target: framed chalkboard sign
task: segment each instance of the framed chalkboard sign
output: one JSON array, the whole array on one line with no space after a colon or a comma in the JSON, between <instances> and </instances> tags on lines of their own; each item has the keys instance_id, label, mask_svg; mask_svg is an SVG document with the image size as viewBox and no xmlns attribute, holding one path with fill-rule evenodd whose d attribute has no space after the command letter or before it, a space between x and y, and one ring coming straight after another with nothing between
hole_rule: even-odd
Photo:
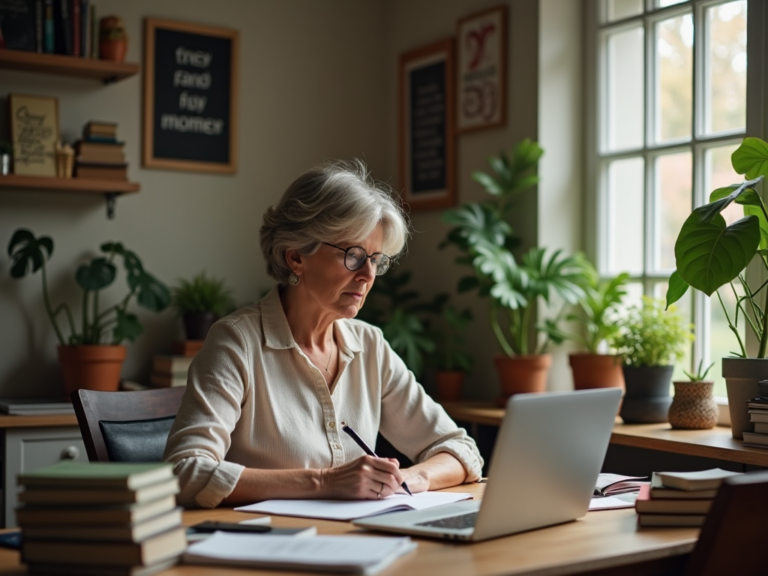
<instances>
[{"instance_id":1,"label":"framed chalkboard sign","mask_svg":"<svg viewBox=\"0 0 768 576\"><path fill-rule=\"evenodd\" d=\"M234 30L151 18L146 18L145 26L143 167L223 173L236 173L237 143L238 32Z\"/></svg>"},{"instance_id":2,"label":"framed chalkboard sign","mask_svg":"<svg viewBox=\"0 0 768 576\"><path fill-rule=\"evenodd\" d=\"M403 201L415 210L449 207L455 205L454 56L454 39L446 39L400 55L399 83L400 87L400 172Z\"/></svg>"}]
</instances>

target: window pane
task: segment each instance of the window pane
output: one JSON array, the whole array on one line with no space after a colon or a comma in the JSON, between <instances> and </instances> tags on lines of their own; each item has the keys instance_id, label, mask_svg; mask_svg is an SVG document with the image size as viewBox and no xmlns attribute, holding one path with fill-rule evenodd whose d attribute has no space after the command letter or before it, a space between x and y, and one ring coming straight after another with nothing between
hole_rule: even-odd
<instances>
[{"instance_id":1,"label":"window pane","mask_svg":"<svg viewBox=\"0 0 768 576\"><path fill-rule=\"evenodd\" d=\"M707 8L705 18L708 28L707 44L705 48L706 65L705 80L705 132L709 134L723 131L745 129L746 123L746 78L747 62L746 39L746 1L741 0Z\"/></svg>"},{"instance_id":2,"label":"window pane","mask_svg":"<svg viewBox=\"0 0 768 576\"><path fill-rule=\"evenodd\" d=\"M707 149L705 153L705 177L704 181L706 197L705 198L708 203L710 193L716 189L732 184L740 182L742 178L732 169L731 157L732 153L738 148L738 144ZM732 202L721 214L729 225L745 215L742 206Z\"/></svg>"},{"instance_id":3,"label":"window pane","mask_svg":"<svg viewBox=\"0 0 768 576\"><path fill-rule=\"evenodd\" d=\"M686 345L684 357L680 360L676 362L673 374L673 380L688 380L683 371L691 371L692 367L692 363L693 343ZM692 310L692 291L689 290L675 305L685 324L692 324L693 313ZM655 283L653 287L653 297L659 299L666 300L666 294L668 286L668 281Z\"/></svg>"},{"instance_id":4,"label":"window pane","mask_svg":"<svg viewBox=\"0 0 768 576\"><path fill-rule=\"evenodd\" d=\"M691 15L687 14L659 22L656 26L656 66L655 138L658 143L672 140L687 139L691 136L692 116L693 24Z\"/></svg>"},{"instance_id":5,"label":"window pane","mask_svg":"<svg viewBox=\"0 0 768 576\"><path fill-rule=\"evenodd\" d=\"M607 274L614 274L626 271L632 274L641 274L643 270L643 249L644 227L643 223L644 205L644 162L642 157L613 161L608 168L607 209L605 213L608 219L606 226L608 243L607 250Z\"/></svg>"},{"instance_id":6,"label":"window pane","mask_svg":"<svg viewBox=\"0 0 768 576\"><path fill-rule=\"evenodd\" d=\"M725 314L715 293L710 299L711 320L710 341L709 349L710 353L710 362L716 362L707 378L714 380L715 384L714 394L720 396L727 396L725 382L723 378L721 369L722 365L721 359L732 356L732 352L741 353L738 340L729 327ZM730 285L722 288L719 292L729 316L733 322L736 302L736 297L730 287ZM743 316L740 315L737 330L742 341L745 342L746 329ZM743 291L738 287L737 293L741 295Z\"/></svg>"},{"instance_id":7,"label":"window pane","mask_svg":"<svg viewBox=\"0 0 768 576\"><path fill-rule=\"evenodd\" d=\"M657 0L656 5L657 7L661 8L681 3L687 0Z\"/></svg>"},{"instance_id":8,"label":"window pane","mask_svg":"<svg viewBox=\"0 0 768 576\"><path fill-rule=\"evenodd\" d=\"M690 152L683 152L656 157L655 163L654 208L653 271L671 271L675 268L674 244L685 220L690 215L692 207L692 156Z\"/></svg>"},{"instance_id":9,"label":"window pane","mask_svg":"<svg viewBox=\"0 0 768 576\"><path fill-rule=\"evenodd\" d=\"M644 92L643 69L644 65L643 30L640 26L609 35L607 41L607 77L608 101L606 122L607 148L613 150L641 147L644 142Z\"/></svg>"},{"instance_id":10,"label":"window pane","mask_svg":"<svg viewBox=\"0 0 768 576\"><path fill-rule=\"evenodd\" d=\"M643 10L643 0L607 0L607 16L609 21L613 21L641 14Z\"/></svg>"}]
</instances>

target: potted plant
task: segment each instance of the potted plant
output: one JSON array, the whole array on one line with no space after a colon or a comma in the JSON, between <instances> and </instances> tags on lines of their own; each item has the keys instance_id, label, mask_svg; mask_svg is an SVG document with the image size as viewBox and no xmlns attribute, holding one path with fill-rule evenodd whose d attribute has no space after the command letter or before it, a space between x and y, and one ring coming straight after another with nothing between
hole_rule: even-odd
<instances>
[{"instance_id":1,"label":"potted plant","mask_svg":"<svg viewBox=\"0 0 768 576\"><path fill-rule=\"evenodd\" d=\"M747 137L732 155L732 164L735 171L746 176L747 181L714 190L710 195L709 203L694 209L683 225L675 244L676 270L670 277L666 303L672 304L684 295L689 286L710 296L716 292L730 328L737 340L738 349L733 358L722 358L722 373L726 380L733 438L741 439L743 432L750 429L747 401L759 394L758 382L766 377L768 366L766 355L768 350L768 290L765 283L757 279L749 283L745 270L750 263L757 261L764 274L768 269L768 211L756 188L768 173L768 144L759 138ZM743 206L744 218L727 225L721 213L733 203ZM728 310L717 290L727 286L737 296L735 308ZM745 326L754 336L758 347L748 351L746 343L742 338L740 326Z\"/></svg>"},{"instance_id":2,"label":"potted plant","mask_svg":"<svg viewBox=\"0 0 768 576\"><path fill-rule=\"evenodd\" d=\"M441 330L436 334L437 350L434 356L436 361L435 382L437 390L437 399L441 402L455 402L461 399L461 389L466 375L471 369L473 365L473 359L465 350L464 334L469 323L473 319L471 310L467 308L459 311L452 306L447 306L443 309Z\"/></svg>"},{"instance_id":3,"label":"potted plant","mask_svg":"<svg viewBox=\"0 0 768 576\"><path fill-rule=\"evenodd\" d=\"M66 303L53 307L47 285L46 262L52 255L55 243L47 236L36 237L27 229L18 229L14 232L7 249L12 261L10 272L12 277L19 279L31 272L41 271L44 305L59 343L58 354L68 395L80 388L100 390L117 390L126 349L120 342L133 341L142 333L143 328L137 316L127 309L134 297L140 306L159 313L170 304L170 293L166 286L145 270L138 256L118 242L106 242L99 247L104 254L78 266L75 275L76 282L83 292L80 327L76 323L71 309ZM117 275L116 259L121 259L126 273L128 292L118 303L102 308L99 294L114 282ZM59 318L63 313L70 333L66 336L59 323Z\"/></svg>"},{"instance_id":4,"label":"potted plant","mask_svg":"<svg viewBox=\"0 0 768 576\"><path fill-rule=\"evenodd\" d=\"M182 318L187 340L204 340L210 328L217 319L233 311L236 307L231 290L222 279L207 275L204 271L187 280L182 278L171 289L173 307Z\"/></svg>"},{"instance_id":5,"label":"potted plant","mask_svg":"<svg viewBox=\"0 0 768 576\"><path fill-rule=\"evenodd\" d=\"M0 140L0 175L9 175L11 172L11 162L13 154L13 147L11 142L4 140Z\"/></svg>"},{"instance_id":6,"label":"potted plant","mask_svg":"<svg viewBox=\"0 0 768 576\"><path fill-rule=\"evenodd\" d=\"M99 29L99 57L106 60L123 63L127 51L128 37L126 29L122 18L114 15L112 15L101 18Z\"/></svg>"},{"instance_id":7,"label":"potted plant","mask_svg":"<svg viewBox=\"0 0 768 576\"><path fill-rule=\"evenodd\" d=\"M703 359L699 364L698 369L695 373L683 372L690 380L673 382L675 393L668 415L669 422L673 428L682 429L710 429L716 425L718 417L718 407L713 395L714 382L705 378L715 363L703 370Z\"/></svg>"},{"instance_id":8,"label":"potted plant","mask_svg":"<svg viewBox=\"0 0 768 576\"><path fill-rule=\"evenodd\" d=\"M674 364L683 357L686 344L692 340L693 336L689 328L684 326L682 318L674 305L666 309L663 301L645 296L641 304L629 307L620 331L613 342L622 360L626 392L622 404L620 414L625 423L658 423L667 421L669 407L672 400L669 393Z\"/></svg>"},{"instance_id":9,"label":"potted plant","mask_svg":"<svg viewBox=\"0 0 768 576\"><path fill-rule=\"evenodd\" d=\"M583 297L587 275L582 256L565 256L559 249L551 252L539 247L531 248L517 261L512 251L519 243L506 219L516 196L537 184L536 168L543 152L536 142L526 139L516 146L511 156L504 154L487 159L494 173L474 172L472 177L482 185L491 197L488 201L469 203L443 213L442 220L453 226L441 247L452 244L462 252L455 262L473 267L473 274L460 279L458 287L459 292L475 290L488 300L490 325L504 353L494 358L502 388L501 405L513 393L544 391L551 357L546 353L550 340L557 337L557 322L562 316L541 325L536 325L534 308L540 301L551 306L557 297L567 304L573 304ZM506 330L502 324L502 317L507 324Z\"/></svg>"},{"instance_id":10,"label":"potted plant","mask_svg":"<svg viewBox=\"0 0 768 576\"><path fill-rule=\"evenodd\" d=\"M614 340L620 329L618 310L626 293L626 285L629 279L629 274L623 273L611 278L601 279L592 265L587 262L585 266L589 276L589 282L586 287L584 297L579 301L577 313L569 314L566 318L580 325L583 331L576 333L565 333L563 336L580 344L585 351L569 354L569 363L572 370L575 389L614 387L624 388L621 358L615 354L607 353L613 348Z\"/></svg>"}]
</instances>

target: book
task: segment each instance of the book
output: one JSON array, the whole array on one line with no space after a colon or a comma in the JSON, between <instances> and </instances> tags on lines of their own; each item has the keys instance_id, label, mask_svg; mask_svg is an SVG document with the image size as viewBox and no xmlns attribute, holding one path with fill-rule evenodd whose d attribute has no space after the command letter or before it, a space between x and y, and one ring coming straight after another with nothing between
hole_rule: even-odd
<instances>
[{"instance_id":1,"label":"book","mask_svg":"<svg viewBox=\"0 0 768 576\"><path fill-rule=\"evenodd\" d=\"M182 557L186 564L222 565L270 569L300 569L344 573L375 574L391 564L398 558L415 549L417 544L407 537L370 536L370 537L323 535L310 538L296 538L289 536L274 536L266 538L256 535L219 532L207 539L191 545Z\"/></svg>"},{"instance_id":2,"label":"book","mask_svg":"<svg viewBox=\"0 0 768 576\"><path fill-rule=\"evenodd\" d=\"M0 413L12 415L29 415L52 414L73 414L74 410L71 402L59 402L55 400L39 399L0 399Z\"/></svg>"},{"instance_id":3,"label":"book","mask_svg":"<svg viewBox=\"0 0 768 576\"><path fill-rule=\"evenodd\" d=\"M107 143L83 141L76 141L74 147L77 157L77 162L85 164L96 164L101 163L123 165L125 164L125 154L121 143Z\"/></svg>"},{"instance_id":4,"label":"book","mask_svg":"<svg viewBox=\"0 0 768 576\"><path fill-rule=\"evenodd\" d=\"M642 486L647 485L650 479L646 476L628 476L606 473L599 474L593 496L602 496L604 497L619 494L639 491Z\"/></svg>"},{"instance_id":5,"label":"book","mask_svg":"<svg viewBox=\"0 0 768 576\"><path fill-rule=\"evenodd\" d=\"M23 527L24 537L28 539L51 539L97 541L123 541L140 542L152 536L166 531L182 524L182 508L178 507L167 512L137 523L106 525L82 525L52 526L44 525Z\"/></svg>"},{"instance_id":6,"label":"book","mask_svg":"<svg viewBox=\"0 0 768 576\"><path fill-rule=\"evenodd\" d=\"M750 422L759 422L768 423L768 410L750 409L748 411L750 418Z\"/></svg>"},{"instance_id":7,"label":"book","mask_svg":"<svg viewBox=\"0 0 768 576\"><path fill-rule=\"evenodd\" d=\"M54 21L53 0L44 0L43 11L43 49L44 53L55 53L55 34Z\"/></svg>"},{"instance_id":8,"label":"book","mask_svg":"<svg viewBox=\"0 0 768 576\"><path fill-rule=\"evenodd\" d=\"M205 340L182 340L178 341L173 341L171 345L171 351L173 355L194 356L202 347Z\"/></svg>"},{"instance_id":9,"label":"book","mask_svg":"<svg viewBox=\"0 0 768 576\"><path fill-rule=\"evenodd\" d=\"M90 26L89 45L90 50L89 54L91 59L98 59L100 55L99 48L99 24L97 16L95 3L90 3L89 22Z\"/></svg>"},{"instance_id":10,"label":"book","mask_svg":"<svg viewBox=\"0 0 768 576\"><path fill-rule=\"evenodd\" d=\"M112 566L113 565L146 565L178 557L186 548L185 528L178 527L138 542L90 542L51 540L22 540L22 561L28 563L52 563Z\"/></svg>"},{"instance_id":11,"label":"book","mask_svg":"<svg viewBox=\"0 0 768 576\"><path fill-rule=\"evenodd\" d=\"M718 489L688 491L672 488L667 488L658 477L656 473L653 473L650 488L650 492L651 498L658 499L700 499L713 498L716 496Z\"/></svg>"},{"instance_id":12,"label":"book","mask_svg":"<svg viewBox=\"0 0 768 576\"><path fill-rule=\"evenodd\" d=\"M150 576L172 567L177 564L178 558L173 558L148 565L140 566L115 566L72 564L54 564L33 562L28 565L29 573L39 575L64 576Z\"/></svg>"},{"instance_id":13,"label":"book","mask_svg":"<svg viewBox=\"0 0 768 576\"><path fill-rule=\"evenodd\" d=\"M157 388L172 387L179 387L187 385L187 374L162 374L153 372L150 376L150 385Z\"/></svg>"},{"instance_id":14,"label":"book","mask_svg":"<svg viewBox=\"0 0 768 576\"><path fill-rule=\"evenodd\" d=\"M177 478L172 478L134 490L126 489L81 489L29 488L19 493L18 498L20 503L37 505L46 504L56 505L95 504L126 504L150 502L169 495L179 494L179 484Z\"/></svg>"},{"instance_id":15,"label":"book","mask_svg":"<svg viewBox=\"0 0 768 576\"><path fill-rule=\"evenodd\" d=\"M667 514L640 514L638 517L638 525L642 527L695 527L702 526L706 518L706 515L697 515L693 514L689 515Z\"/></svg>"},{"instance_id":16,"label":"book","mask_svg":"<svg viewBox=\"0 0 768 576\"><path fill-rule=\"evenodd\" d=\"M108 524L125 524L138 523L176 508L175 496L167 496L154 501L141 504L89 506L78 505L74 506L31 506L27 505L16 509L16 520L23 529L32 526L74 526Z\"/></svg>"},{"instance_id":17,"label":"book","mask_svg":"<svg viewBox=\"0 0 768 576\"><path fill-rule=\"evenodd\" d=\"M85 164L79 163L75 165L75 177L87 179L97 179L112 180L127 181L127 165L122 166L118 165L105 165Z\"/></svg>"},{"instance_id":18,"label":"book","mask_svg":"<svg viewBox=\"0 0 768 576\"><path fill-rule=\"evenodd\" d=\"M163 374L186 375L194 357L179 355L154 355L152 361L152 371L158 374Z\"/></svg>"},{"instance_id":19,"label":"book","mask_svg":"<svg viewBox=\"0 0 768 576\"><path fill-rule=\"evenodd\" d=\"M55 53L65 55L71 55L73 48L73 34L71 10L71 0L54 0L54 37Z\"/></svg>"},{"instance_id":20,"label":"book","mask_svg":"<svg viewBox=\"0 0 768 576\"><path fill-rule=\"evenodd\" d=\"M73 0L76 2L80 2L80 32L81 30L80 56L86 58L90 56L89 44L90 30L90 25L89 21L90 15L89 4L89 0Z\"/></svg>"},{"instance_id":21,"label":"book","mask_svg":"<svg viewBox=\"0 0 768 576\"><path fill-rule=\"evenodd\" d=\"M768 434L764 434L748 432L743 432L743 446L762 448L768 448Z\"/></svg>"},{"instance_id":22,"label":"book","mask_svg":"<svg viewBox=\"0 0 768 576\"><path fill-rule=\"evenodd\" d=\"M758 434L768 434L768 422L755 422L754 427L754 432Z\"/></svg>"},{"instance_id":23,"label":"book","mask_svg":"<svg viewBox=\"0 0 768 576\"><path fill-rule=\"evenodd\" d=\"M71 0L72 42L72 55L77 57L81 56L81 16L80 12L81 8L81 0Z\"/></svg>"},{"instance_id":24,"label":"book","mask_svg":"<svg viewBox=\"0 0 768 576\"><path fill-rule=\"evenodd\" d=\"M742 473L723 470L718 468L713 469L693 472L658 472L656 473L663 485L669 488L677 488L683 490L698 490L717 489L725 478L741 474Z\"/></svg>"},{"instance_id":25,"label":"book","mask_svg":"<svg viewBox=\"0 0 768 576\"><path fill-rule=\"evenodd\" d=\"M84 134L97 134L114 137L117 131L117 122L97 121L93 120L86 123L84 127Z\"/></svg>"},{"instance_id":26,"label":"book","mask_svg":"<svg viewBox=\"0 0 768 576\"><path fill-rule=\"evenodd\" d=\"M652 499L650 491L650 486L646 485L641 487L637 498L635 502L635 509L640 514L705 514L710 510L713 500L711 499Z\"/></svg>"},{"instance_id":27,"label":"book","mask_svg":"<svg viewBox=\"0 0 768 576\"><path fill-rule=\"evenodd\" d=\"M169 479L174 477L172 465L167 463L141 463L99 462L87 463L68 461L62 461L50 466L23 473L18 476L18 483L27 487L47 487L57 489L67 487L83 488L88 487L110 489L136 489Z\"/></svg>"},{"instance_id":28,"label":"book","mask_svg":"<svg viewBox=\"0 0 768 576\"><path fill-rule=\"evenodd\" d=\"M2 38L7 49L29 51L36 51L36 19L34 3L24 0L0 0L0 28L2 32Z\"/></svg>"},{"instance_id":29,"label":"book","mask_svg":"<svg viewBox=\"0 0 768 576\"><path fill-rule=\"evenodd\" d=\"M44 11L43 0L34 0L35 20L35 51L41 54L44 50Z\"/></svg>"}]
</instances>

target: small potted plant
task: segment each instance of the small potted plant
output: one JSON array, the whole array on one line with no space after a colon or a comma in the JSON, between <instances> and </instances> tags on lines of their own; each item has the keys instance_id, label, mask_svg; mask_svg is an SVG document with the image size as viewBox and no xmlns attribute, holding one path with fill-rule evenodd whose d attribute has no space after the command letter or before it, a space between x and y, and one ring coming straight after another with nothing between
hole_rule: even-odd
<instances>
[{"instance_id":1,"label":"small potted plant","mask_svg":"<svg viewBox=\"0 0 768 576\"><path fill-rule=\"evenodd\" d=\"M44 305L59 343L58 354L63 373L65 389L68 395L80 388L99 390L117 390L123 361L126 355L126 347L120 344L125 340L134 341L144 330L137 316L127 309L134 298L141 307L156 312L164 310L170 304L170 293L166 286L145 270L138 256L118 242L106 242L99 247L104 256L98 256L78 266L75 275L76 282L83 292L80 327L77 326L71 309L66 303L52 306L47 283L46 262L52 255L54 247L52 239L46 236L37 237L29 230L19 229L14 232L8 247L8 254L12 260L10 271L12 277L19 279L31 272L41 271ZM117 303L102 308L101 291L112 285L118 273L115 261L122 259L126 275L128 293ZM70 333L66 338L58 320L63 313Z\"/></svg>"},{"instance_id":2,"label":"small potted plant","mask_svg":"<svg viewBox=\"0 0 768 576\"><path fill-rule=\"evenodd\" d=\"M124 61L128 45L128 37L123 20L117 16L112 15L101 18L99 30L99 54L101 59L122 63Z\"/></svg>"},{"instance_id":3,"label":"small potted plant","mask_svg":"<svg viewBox=\"0 0 768 576\"><path fill-rule=\"evenodd\" d=\"M0 175L9 175L11 172L11 165L13 153L13 147L10 141L0 140Z\"/></svg>"},{"instance_id":4,"label":"small potted plant","mask_svg":"<svg viewBox=\"0 0 768 576\"><path fill-rule=\"evenodd\" d=\"M622 403L620 415L625 423L652 423L667 422L669 408L671 403L670 388L674 364L684 356L685 347L693 338L690 327L686 327L676 307L672 306L666 311L662 300L644 297L642 304L629 307L626 316L622 321L622 327L614 342L617 352L622 359L626 393Z\"/></svg>"},{"instance_id":5,"label":"small potted plant","mask_svg":"<svg viewBox=\"0 0 768 576\"><path fill-rule=\"evenodd\" d=\"M713 363L703 370L703 360L701 360L696 373L683 372L690 380L673 382L675 393L668 415L669 422L673 428L682 429L709 429L717 425L718 415L718 407L713 395L714 382L706 379L708 373L714 365Z\"/></svg>"},{"instance_id":6,"label":"small potted plant","mask_svg":"<svg viewBox=\"0 0 768 576\"><path fill-rule=\"evenodd\" d=\"M452 306L446 306L442 315L443 322L440 331L436 336L437 341L435 381L438 401L443 402L458 402L461 397L461 390L466 374L472 369L473 359L465 350L464 334L468 325L473 320L470 308L459 311Z\"/></svg>"},{"instance_id":7,"label":"small potted plant","mask_svg":"<svg viewBox=\"0 0 768 576\"><path fill-rule=\"evenodd\" d=\"M221 317L231 312L236 308L231 290L222 279L207 275L204 271L194 276L190 280L182 279L171 289L173 307L182 318L187 340L204 340L211 326Z\"/></svg>"}]
</instances>

